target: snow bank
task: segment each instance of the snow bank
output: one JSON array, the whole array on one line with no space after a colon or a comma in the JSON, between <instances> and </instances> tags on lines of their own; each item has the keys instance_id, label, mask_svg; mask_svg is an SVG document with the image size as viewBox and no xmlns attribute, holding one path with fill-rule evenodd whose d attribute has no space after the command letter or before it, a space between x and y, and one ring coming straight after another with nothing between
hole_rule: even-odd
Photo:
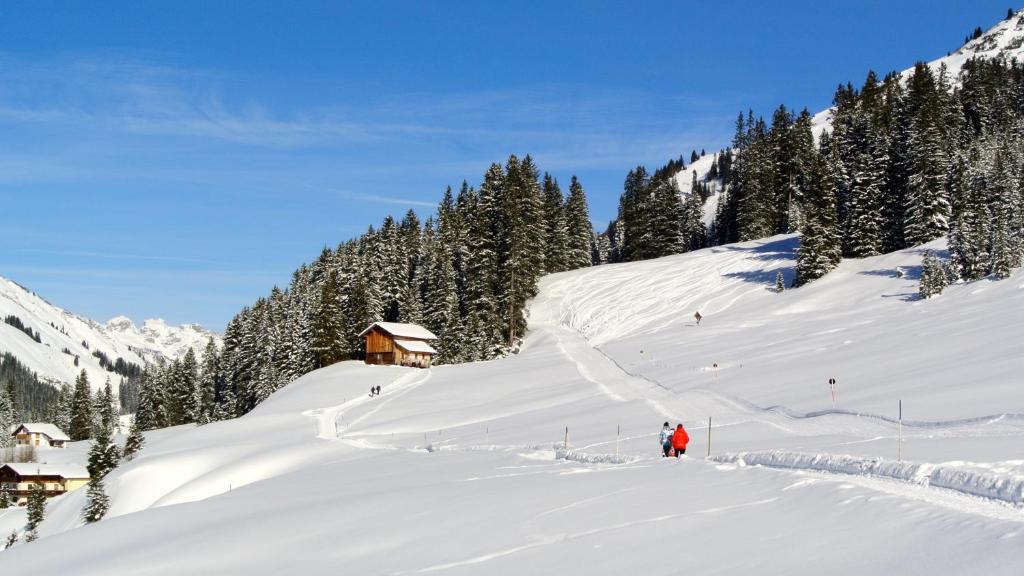
<instances>
[{"instance_id":1,"label":"snow bank","mask_svg":"<svg viewBox=\"0 0 1024 576\"><path fill-rule=\"evenodd\" d=\"M891 461L879 458L866 458L854 456L819 453L814 454L782 451L748 452L711 457L713 461L778 468L821 471L833 473L884 477L957 491L964 493L1002 501L1019 506L1024 505L1024 474L1006 468L994 469L988 465L953 462L940 464Z\"/></svg>"},{"instance_id":2,"label":"snow bank","mask_svg":"<svg viewBox=\"0 0 1024 576\"><path fill-rule=\"evenodd\" d=\"M614 454L588 453L577 451L571 449L567 450L563 448L555 450L555 459L571 461L592 464L626 464L635 462L641 459L639 457Z\"/></svg>"}]
</instances>

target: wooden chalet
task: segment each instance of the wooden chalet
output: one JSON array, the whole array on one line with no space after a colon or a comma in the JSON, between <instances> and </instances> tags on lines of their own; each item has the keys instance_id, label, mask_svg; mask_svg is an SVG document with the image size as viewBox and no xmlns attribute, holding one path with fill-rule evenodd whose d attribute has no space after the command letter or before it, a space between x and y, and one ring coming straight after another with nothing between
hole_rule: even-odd
<instances>
[{"instance_id":1,"label":"wooden chalet","mask_svg":"<svg viewBox=\"0 0 1024 576\"><path fill-rule=\"evenodd\" d=\"M13 427L11 435L15 437L17 445L24 446L63 448L70 439L65 433L54 424L46 423L23 423Z\"/></svg>"},{"instance_id":2,"label":"wooden chalet","mask_svg":"<svg viewBox=\"0 0 1024 576\"><path fill-rule=\"evenodd\" d=\"M370 364L397 365L428 368L437 352L429 343L438 338L424 327L412 324L385 322L375 322L359 335L365 338L366 344L365 363Z\"/></svg>"},{"instance_id":3,"label":"wooden chalet","mask_svg":"<svg viewBox=\"0 0 1024 576\"><path fill-rule=\"evenodd\" d=\"M82 487L87 484L90 478L86 469L83 466L68 464L12 463L0 465L0 484L6 488L17 505L25 505L34 484L42 485L45 497L55 497Z\"/></svg>"}]
</instances>

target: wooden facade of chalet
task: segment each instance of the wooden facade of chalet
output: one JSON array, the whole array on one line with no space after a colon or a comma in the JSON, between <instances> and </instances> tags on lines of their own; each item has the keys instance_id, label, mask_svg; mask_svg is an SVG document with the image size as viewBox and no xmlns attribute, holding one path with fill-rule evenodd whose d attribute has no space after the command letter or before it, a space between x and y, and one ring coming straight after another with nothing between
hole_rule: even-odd
<instances>
[{"instance_id":1,"label":"wooden facade of chalet","mask_svg":"<svg viewBox=\"0 0 1024 576\"><path fill-rule=\"evenodd\" d=\"M377 322L368 327L359 335L365 339L366 351L365 360L366 364L391 365L399 365L426 368L430 366L437 351L429 344L437 337L423 327L412 324Z\"/></svg>"},{"instance_id":2,"label":"wooden facade of chalet","mask_svg":"<svg viewBox=\"0 0 1024 576\"><path fill-rule=\"evenodd\" d=\"M37 484L42 485L45 497L55 497L82 487L88 483L89 477L87 470L83 467L75 465L66 465L27 463L11 463L0 465L0 485L6 488L17 505L25 505L33 486Z\"/></svg>"}]
</instances>

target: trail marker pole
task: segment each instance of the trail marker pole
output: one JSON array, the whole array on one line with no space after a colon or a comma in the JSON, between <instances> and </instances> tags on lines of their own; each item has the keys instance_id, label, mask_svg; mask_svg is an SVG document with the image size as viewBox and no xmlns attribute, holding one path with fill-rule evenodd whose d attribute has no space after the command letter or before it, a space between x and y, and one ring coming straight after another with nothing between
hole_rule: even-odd
<instances>
[{"instance_id":1,"label":"trail marker pole","mask_svg":"<svg viewBox=\"0 0 1024 576\"><path fill-rule=\"evenodd\" d=\"M898 423L898 461L902 462L902 401L900 398L899 402Z\"/></svg>"},{"instance_id":2,"label":"trail marker pole","mask_svg":"<svg viewBox=\"0 0 1024 576\"><path fill-rule=\"evenodd\" d=\"M707 457L710 457L711 451L711 429L712 419L709 415L708 427L708 431L707 452Z\"/></svg>"},{"instance_id":3,"label":"trail marker pole","mask_svg":"<svg viewBox=\"0 0 1024 576\"><path fill-rule=\"evenodd\" d=\"M564 449L568 450L568 428L566 425L565 430L565 434L564 441L563 445Z\"/></svg>"},{"instance_id":4,"label":"trail marker pole","mask_svg":"<svg viewBox=\"0 0 1024 576\"><path fill-rule=\"evenodd\" d=\"M836 381L833 377L829 379L829 384L831 392L833 411L836 407Z\"/></svg>"},{"instance_id":5,"label":"trail marker pole","mask_svg":"<svg viewBox=\"0 0 1024 576\"><path fill-rule=\"evenodd\" d=\"M619 447L621 430L621 426L617 424L616 446L615 455L618 456L619 454Z\"/></svg>"}]
</instances>

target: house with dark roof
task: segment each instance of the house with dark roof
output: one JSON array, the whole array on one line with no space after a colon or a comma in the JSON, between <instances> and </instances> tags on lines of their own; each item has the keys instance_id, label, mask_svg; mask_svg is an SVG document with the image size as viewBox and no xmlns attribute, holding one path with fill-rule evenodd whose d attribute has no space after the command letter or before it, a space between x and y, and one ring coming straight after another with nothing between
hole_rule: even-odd
<instances>
[{"instance_id":1,"label":"house with dark roof","mask_svg":"<svg viewBox=\"0 0 1024 576\"><path fill-rule=\"evenodd\" d=\"M438 338L424 327L413 324L386 322L375 322L359 335L366 340L366 351L365 362L369 364L400 365L424 368L428 368L437 352L430 343Z\"/></svg>"}]
</instances>

